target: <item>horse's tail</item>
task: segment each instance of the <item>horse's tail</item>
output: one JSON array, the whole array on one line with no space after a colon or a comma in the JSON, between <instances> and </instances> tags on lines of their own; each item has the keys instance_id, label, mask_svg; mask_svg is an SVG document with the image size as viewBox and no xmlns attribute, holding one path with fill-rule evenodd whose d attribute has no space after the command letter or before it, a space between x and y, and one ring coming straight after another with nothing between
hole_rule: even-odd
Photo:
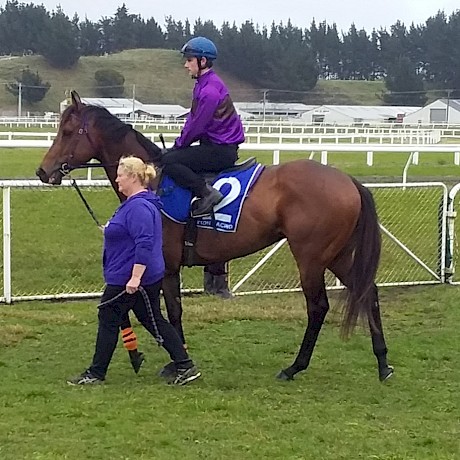
<instances>
[{"instance_id":1,"label":"horse's tail","mask_svg":"<svg viewBox=\"0 0 460 460\"><path fill-rule=\"evenodd\" d=\"M374 198L369 190L357 181L353 180L361 196L361 212L351 240L352 265L348 274L347 295L342 326L342 336L348 336L356 325L359 317L369 320L371 327L376 327L373 321L371 312L375 298L375 280L381 252L381 235Z\"/></svg>"}]
</instances>

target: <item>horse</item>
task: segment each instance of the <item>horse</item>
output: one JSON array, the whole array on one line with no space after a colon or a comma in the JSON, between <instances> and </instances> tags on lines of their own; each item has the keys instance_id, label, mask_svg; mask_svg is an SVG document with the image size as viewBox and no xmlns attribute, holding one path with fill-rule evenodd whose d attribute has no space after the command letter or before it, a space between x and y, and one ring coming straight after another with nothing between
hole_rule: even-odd
<instances>
[{"instance_id":1,"label":"horse","mask_svg":"<svg viewBox=\"0 0 460 460\"><path fill-rule=\"evenodd\" d=\"M197 229L195 248L201 265L226 261L248 255L286 238L297 265L307 308L307 325L298 353L291 365L281 370L276 377L282 380L293 380L296 374L307 369L319 334L329 308L329 303L325 283L325 270L330 270L348 290L344 300L341 331L344 338L351 333L360 318L368 323L380 381L385 381L393 375L393 367L387 363L387 348L381 319L378 290L375 281L381 250L381 235L375 203L371 192L352 177L332 167L304 159L264 168L243 205L238 228L232 234L205 229ZM162 150L130 125L123 122L102 107L83 104L78 94L72 91L72 102L63 112L55 139L35 173L45 183L59 185L65 175L74 169L87 166L90 160L96 159L104 169L114 189L118 193L115 181L118 162L123 155L130 154L161 168ZM180 270L182 262L184 239L184 226L163 216L163 246L166 269L162 287L169 320L185 343L182 321L182 306L180 292Z\"/></svg>"}]
</instances>

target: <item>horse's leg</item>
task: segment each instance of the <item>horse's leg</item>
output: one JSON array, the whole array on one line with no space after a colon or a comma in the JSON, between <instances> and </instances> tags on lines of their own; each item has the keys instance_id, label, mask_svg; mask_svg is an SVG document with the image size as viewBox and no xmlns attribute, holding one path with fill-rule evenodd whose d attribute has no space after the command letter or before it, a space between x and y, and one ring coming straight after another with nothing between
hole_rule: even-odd
<instances>
[{"instance_id":1,"label":"horse's leg","mask_svg":"<svg viewBox=\"0 0 460 460\"><path fill-rule=\"evenodd\" d=\"M394 371L393 367L388 365L387 360L387 348L385 340L381 318L378 290L377 286L374 284L374 301L372 307L372 319L369 320L373 351L378 363L379 378L382 382L387 380L392 376Z\"/></svg>"},{"instance_id":2,"label":"horse's leg","mask_svg":"<svg viewBox=\"0 0 460 460\"><path fill-rule=\"evenodd\" d=\"M372 342L373 352L377 359L379 376L380 381L385 381L393 375L394 370L392 366L388 365L387 360L387 352L388 352L384 335L380 310L378 290L377 286L374 284L373 302L370 310L371 312L371 317L369 317L369 323ZM349 267L351 264L351 257L353 256L343 254L340 259L335 261L329 268L345 286L347 286Z\"/></svg>"},{"instance_id":3,"label":"horse's leg","mask_svg":"<svg viewBox=\"0 0 460 460\"><path fill-rule=\"evenodd\" d=\"M171 325L175 328L185 347L185 338L182 323L182 307L180 287L180 271L168 271L167 269L162 284L162 288L165 301L168 318Z\"/></svg>"},{"instance_id":4,"label":"horse's leg","mask_svg":"<svg viewBox=\"0 0 460 460\"><path fill-rule=\"evenodd\" d=\"M219 262L211 264L204 267L204 289L205 293L217 296L225 300L232 299L233 295L229 289L228 280L228 262Z\"/></svg>"},{"instance_id":5,"label":"horse's leg","mask_svg":"<svg viewBox=\"0 0 460 460\"><path fill-rule=\"evenodd\" d=\"M326 292L324 278L324 270L313 277L309 275L308 280L306 275L301 272L302 286L307 304L308 323L299 352L293 364L279 373L277 377L282 380L293 380L295 374L303 370L307 369L319 334L326 315L329 309L329 304Z\"/></svg>"}]
</instances>

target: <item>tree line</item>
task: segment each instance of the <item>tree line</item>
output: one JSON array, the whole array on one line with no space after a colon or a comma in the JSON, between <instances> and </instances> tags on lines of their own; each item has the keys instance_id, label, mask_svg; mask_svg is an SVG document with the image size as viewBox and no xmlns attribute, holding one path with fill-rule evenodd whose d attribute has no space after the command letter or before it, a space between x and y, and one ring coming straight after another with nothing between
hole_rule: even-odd
<instances>
[{"instance_id":1,"label":"tree line","mask_svg":"<svg viewBox=\"0 0 460 460\"><path fill-rule=\"evenodd\" d=\"M451 97L460 97L460 51L457 45L460 40L460 10L447 17L442 11L427 19L425 24L407 26L398 20L388 31L385 27L368 33L364 29L358 30L353 23L347 32L339 32L336 25L312 21L308 28L300 28L289 22L260 27L249 20L239 26L225 22L219 28L210 20L197 20L192 26L188 20L184 22L167 17L163 27L153 18L145 19L138 15L130 14L125 4L119 7L112 17L104 17L95 22L75 16L70 19L60 7L50 13L43 5L26 4L13 0L0 9L0 54L42 54L52 67L71 68L81 56L100 55L138 48L154 48L179 49L191 36L204 35L215 41L219 51L219 67L241 79L260 88L270 89L270 98L285 101L299 99L297 92L306 92L315 87L318 79L365 80L385 80L387 91L382 96L385 103L403 105L422 105L426 100L426 90L446 90Z\"/></svg>"}]
</instances>

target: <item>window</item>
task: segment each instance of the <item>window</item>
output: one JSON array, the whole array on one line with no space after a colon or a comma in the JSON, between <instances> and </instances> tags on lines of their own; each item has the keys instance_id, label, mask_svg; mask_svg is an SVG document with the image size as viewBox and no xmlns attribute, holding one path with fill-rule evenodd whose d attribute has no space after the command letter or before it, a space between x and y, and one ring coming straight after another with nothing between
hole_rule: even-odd
<instances>
[{"instance_id":1,"label":"window","mask_svg":"<svg viewBox=\"0 0 460 460\"><path fill-rule=\"evenodd\" d=\"M432 108L434 109L430 109L430 121L431 123L442 122L446 122L447 120L447 110L445 109L440 109Z\"/></svg>"}]
</instances>

